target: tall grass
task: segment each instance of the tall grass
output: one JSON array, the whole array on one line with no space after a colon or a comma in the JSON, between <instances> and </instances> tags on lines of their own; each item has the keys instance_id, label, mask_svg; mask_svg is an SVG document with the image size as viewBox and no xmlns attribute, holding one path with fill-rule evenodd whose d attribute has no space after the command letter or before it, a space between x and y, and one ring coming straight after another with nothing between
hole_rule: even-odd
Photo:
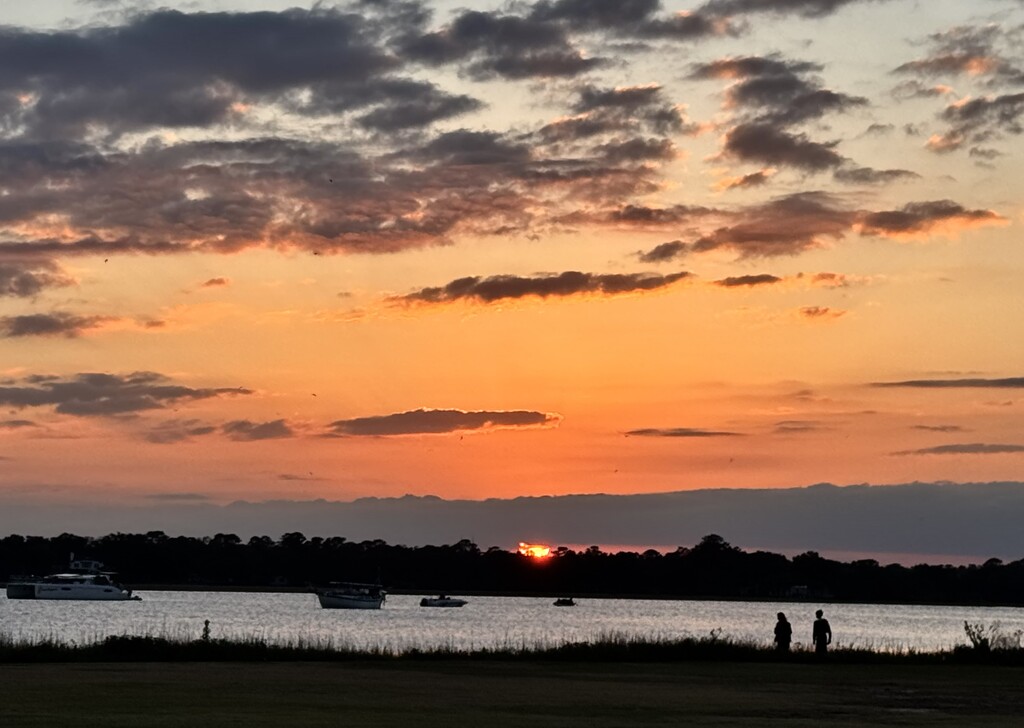
<instances>
[{"instance_id":1,"label":"tall grass","mask_svg":"<svg viewBox=\"0 0 1024 728\"><path fill-rule=\"evenodd\" d=\"M808 647L798 643L790 653L780 653L768 645L723 636L719 628L705 636L676 638L661 637L649 638L614 632L600 634L593 640L538 644L508 639L499 646L464 649L451 645L399 649L384 645L359 646L338 642L328 637L299 637L269 642L262 633L224 639L212 639L207 625L198 639L181 629L160 634L99 636L90 641L63 640L56 636L26 639L0 632L0 662L193 661L287 661L426 660L445 659L640 662L687 661L830 663L980 663L1024 666L1024 648L1021 644L1022 632L1004 633L998 625L964 624L968 643L946 650L928 652L890 645L882 647L837 644L824 659L814 654Z\"/></svg>"}]
</instances>

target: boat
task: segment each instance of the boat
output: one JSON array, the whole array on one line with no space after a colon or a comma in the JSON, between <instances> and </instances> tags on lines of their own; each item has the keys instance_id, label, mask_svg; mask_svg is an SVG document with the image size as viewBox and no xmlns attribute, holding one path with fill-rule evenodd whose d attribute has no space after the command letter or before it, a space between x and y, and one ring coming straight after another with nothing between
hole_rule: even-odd
<instances>
[{"instance_id":1,"label":"boat","mask_svg":"<svg viewBox=\"0 0 1024 728\"><path fill-rule=\"evenodd\" d=\"M567 598L559 598L554 601L554 606L563 607L572 607L577 606L577 604L572 597Z\"/></svg>"},{"instance_id":2,"label":"boat","mask_svg":"<svg viewBox=\"0 0 1024 728\"><path fill-rule=\"evenodd\" d=\"M443 594L436 597L422 598L420 601L420 607L461 607L467 604L467 600L449 597Z\"/></svg>"},{"instance_id":3,"label":"boat","mask_svg":"<svg viewBox=\"0 0 1024 728\"><path fill-rule=\"evenodd\" d=\"M321 607L328 609L380 609L386 599L386 593L380 584L368 584L349 582L332 582L326 586L315 589Z\"/></svg>"},{"instance_id":4,"label":"boat","mask_svg":"<svg viewBox=\"0 0 1024 728\"><path fill-rule=\"evenodd\" d=\"M76 560L72 557L68 572L53 574L41 577L15 577L6 585L6 595L8 599L83 600L116 601L139 600L138 596L133 596L132 591L113 581L114 572L103 571L103 563L86 559Z\"/></svg>"}]
</instances>

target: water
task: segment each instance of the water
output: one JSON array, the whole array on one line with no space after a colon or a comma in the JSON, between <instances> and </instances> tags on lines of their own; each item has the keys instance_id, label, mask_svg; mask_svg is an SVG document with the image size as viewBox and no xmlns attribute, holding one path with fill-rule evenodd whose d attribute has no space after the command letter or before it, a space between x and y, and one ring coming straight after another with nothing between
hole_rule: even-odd
<instances>
[{"instance_id":1,"label":"water","mask_svg":"<svg viewBox=\"0 0 1024 728\"><path fill-rule=\"evenodd\" d=\"M330 644L339 648L403 650L436 648L459 649L539 647L618 636L660 639L707 636L718 629L722 637L769 645L777 611L784 611L794 627L794 646L809 643L813 611L821 605L832 625L835 645L888 651L948 649L967 642L963 622L997 626L1003 635L1024 629L1024 609L935 606L643 600L615 599L580 599L576 608L555 608L550 598L468 597L469 605L454 609L420 608L418 595L390 595L382 610L324 610L311 593L292 593L138 591L142 601L114 602L9 600L0 597L0 634L19 641L57 640L77 644L95 642L113 634L192 639L200 637L205 619L211 620L211 638L259 638L271 643Z\"/></svg>"}]
</instances>

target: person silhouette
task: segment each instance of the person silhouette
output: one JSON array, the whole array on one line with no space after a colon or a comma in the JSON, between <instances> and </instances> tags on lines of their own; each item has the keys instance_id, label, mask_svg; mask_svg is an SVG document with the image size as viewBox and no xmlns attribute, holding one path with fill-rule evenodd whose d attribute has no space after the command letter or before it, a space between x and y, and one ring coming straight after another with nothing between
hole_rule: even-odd
<instances>
[{"instance_id":1,"label":"person silhouette","mask_svg":"<svg viewBox=\"0 0 1024 728\"><path fill-rule=\"evenodd\" d=\"M783 612L778 612L777 617L778 621L774 629L774 639L776 646L777 652L789 652L792 638L792 627Z\"/></svg>"},{"instance_id":2,"label":"person silhouette","mask_svg":"<svg viewBox=\"0 0 1024 728\"><path fill-rule=\"evenodd\" d=\"M823 617L823 610L819 609L815 613L816 618L813 624L812 641L815 647L815 652L819 655L825 655L832 640L832 631L828 620Z\"/></svg>"}]
</instances>

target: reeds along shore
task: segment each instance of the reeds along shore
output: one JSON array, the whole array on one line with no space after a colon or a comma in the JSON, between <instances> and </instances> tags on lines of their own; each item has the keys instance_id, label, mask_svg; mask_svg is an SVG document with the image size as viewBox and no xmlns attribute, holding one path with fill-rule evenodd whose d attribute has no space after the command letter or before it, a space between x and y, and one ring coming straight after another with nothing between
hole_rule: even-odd
<instances>
[{"instance_id":1,"label":"reeds along shore","mask_svg":"<svg viewBox=\"0 0 1024 728\"><path fill-rule=\"evenodd\" d=\"M1004 635L996 628L964 623L968 642L943 651L921 651L910 649L876 649L854 646L837 646L824 657L818 656L808 646L798 645L790 652L779 652L774 647L731 639L714 630L707 636L678 639L647 639L611 634L592 641L568 642L555 646L512 645L468 650L445 648L395 650L387 647L357 648L320 639L270 642L258 636L227 639L211 639L207 630L197 639L181 636L109 636L86 643L67 642L54 637L36 640L15 639L0 632L0 663L71 662L116 662L147 661L170 662L421 660L442 659L479 660L499 660L664 662L679 661L773 662L865 664L980 664L1024 666L1024 653L1019 632Z\"/></svg>"}]
</instances>

